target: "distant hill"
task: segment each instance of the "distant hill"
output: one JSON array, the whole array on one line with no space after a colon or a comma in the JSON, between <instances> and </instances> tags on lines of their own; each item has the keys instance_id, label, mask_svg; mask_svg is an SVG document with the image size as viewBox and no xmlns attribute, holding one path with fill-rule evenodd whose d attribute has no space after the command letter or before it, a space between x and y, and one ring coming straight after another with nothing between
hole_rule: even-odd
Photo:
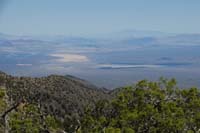
<instances>
[{"instance_id":1,"label":"distant hill","mask_svg":"<svg viewBox=\"0 0 200 133\"><path fill-rule=\"evenodd\" d=\"M58 118L63 119L68 116L75 115L78 117L83 113L85 106L89 105L93 105L96 101L104 99L109 99L110 95L105 91L94 86L86 81L70 76L65 76L51 75L47 77L36 78L24 77L14 77L6 74L0 71L0 86L5 86L7 90L10 102L16 102L22 99L30 103L36 104L42 108L42 111L57 117Z\"/></svg>"}]
</instances>

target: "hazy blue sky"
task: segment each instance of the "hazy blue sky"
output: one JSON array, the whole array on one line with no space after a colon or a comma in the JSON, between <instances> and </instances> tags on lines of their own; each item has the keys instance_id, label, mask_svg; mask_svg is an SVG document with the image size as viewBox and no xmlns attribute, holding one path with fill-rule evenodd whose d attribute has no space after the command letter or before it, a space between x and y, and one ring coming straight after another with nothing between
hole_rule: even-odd
<instances>
[{"instance_id":1,"label":"hazy blue sky","mask_svg":"<svg viewBox=\"0 0 200 133\"><path fill-rule=\"evenodd\" d=\"M191 33L193 32L200 33L200 0L0 0L0 32L12 34L51 34L80 35L87 35L112 32L124 30L129 30L133 29L142 30L153 30L167 32L174 32Z\"/></svg>"}]
</instances>

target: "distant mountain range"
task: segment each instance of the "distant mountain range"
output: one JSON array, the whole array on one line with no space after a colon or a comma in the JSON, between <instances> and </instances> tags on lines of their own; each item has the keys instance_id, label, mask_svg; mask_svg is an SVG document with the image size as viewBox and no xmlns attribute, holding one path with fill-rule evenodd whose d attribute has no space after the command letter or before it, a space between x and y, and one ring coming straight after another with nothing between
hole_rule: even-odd
<instances>
[{"instance_id":1,"label":"distant mountain range","mask_svg":"<svg viewBox=\"0 0 200 133\"><path fill-rule=\"evenodd\" d=\"M79 45L83 44L87 45L88 44L101 44L107 42L105 43L121 42L130 44L139 43L150 43L152 42L158 44L164 44L183 45L199 45L200 43L200 34L183 34L167 33L156 31L150 31L130 30L126 30L128 31L124 31L102 35L98 37L88 37L70 36L58 35L52 36L54 35L48 36L49 35L33 36L25 36L9 35L1 33L0 34L0 41L19 41L17 42L22 41L33 42L33 41L59 43L68 43L79 44Z\"/></svg>"},{"instance_id":2,"label":"distant mountain range","mask_svg":"<svg viewBox=\"0 0 200 133\"><path fill-rule=\"evenodd\" d=\"M181 79L186 76L181 76L186 72L190 73L192 78L195 73L196 75L194 81L198 81L200 76L196 73L199 69L200 63L200 56L199 52L200 48L200 34L175 34L152 31L147 31L127 30L129 31L124 31L106 34L92 37L76 36L51 35L33 36L27 36L9 35L1 33L0 36L0 69L10 74L18 76L45 76L51 74L63 74L61 75L70 74L80 77L92 82L96 85L101 85L110 88L124 85L132 82L135 74L138 73L142 79L147 77L153 73L153 69L158 73L157 76L167 75L171 72L170 76L176 77L178 74ZM120 71L120 76L124 75L123 81L117 82L110 82L104 79L106 78L119 80L118 76L114 76ZM109 64L109 70L117 67L118 68L109 72L113 74L108 74L107 69L101 69L103 68L108 68L104 66ZM164 67L159 67L148 67L150 66L161 65ZM182 68L177 71L177 67ZM172 72L172 68L177 73ZM143 69L147 69L147 71L143 71ZM156 70L162 71L162 73L157 71ZM136 65L136 67L130 65ZM137 82L137 79L133 80ZM184 81L188 81L186 78ZM112 84L116 83L116 85Z\"/></svg>"}]
</instances>

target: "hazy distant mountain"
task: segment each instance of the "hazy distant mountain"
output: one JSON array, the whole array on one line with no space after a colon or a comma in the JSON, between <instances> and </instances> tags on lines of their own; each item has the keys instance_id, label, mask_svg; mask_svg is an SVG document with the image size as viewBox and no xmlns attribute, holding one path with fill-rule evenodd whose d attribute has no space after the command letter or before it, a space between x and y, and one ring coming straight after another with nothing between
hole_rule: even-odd
<instances>
[{"instance_id":1,"label":"hazy distant mountain","mask_svg":"<svg viewBox=\"0 0 200 133\"><path fill-rule=\"evenodd\" d=\"M7 40L18 39L20 37L16 35L11 35L2 33L0 33L0 40Z\"/></svg>"},{"instance_id":2,"label":"hazy distant mountain","mask_svg":"<svg viewBox=\"0 0 200 133\"><path fill-rule=\"evenodd\" d=\"M200 34L177 34L179 35L165 37L159 38L158 39L159 41L158 42L160 43L174 45L200 45Z\"/></svg>"},{"instance_id":3,"label":"hazy distant mountain","mask_svg":"<svg viewBox=\"0 0 200 133\"><path fill-rule=\"evenodd\" d=\"M136 38L151 37L164 37L172 35L177 35L173 33L167 33L158 31L142 30L125 30L123 31L115 32L103 35L102 36L103 38L118 39L132 38Z\"/></svg>"},{"instance_id":4,"label":"hazy distant mountain","mask_svg":"<svg viewBox=\"0 0 200 133\"><path fill-rule=\"evenodd\" d=\"M41 43L45 42L54 43L61 43L79 45L83 45L81 46L88 45L100 45L105 43L118 42L123 41L123 43L128 43L132 42L149 43L153 42L156 43L161 43L165 44L169 43L174 45L182 43L182 44L195 43L199 43L200 41L200 34L183 34L167 33L158 31L132 30L125 30L127 31L123 31L111 33L97 36L98 37L88 37L74 36L54 35L56 36L51 35L23 36L9 35L1 33L0 34L0 41L4 40L16 42L19 41L26 41L27 45L30 42L36 42Z\"/></svg>"},{"instance_id":5,"label":"hazy distant mountain","mask_svg":"<svg viewBox=\"0 0 200 133\"><path fill-rule=\"evenodd\" d=\"M130 74L135 75L134 69L126 70L131 68L123 67L124 71L122 73L126 77L123 82L110 82L102 79L106 79L102 77L107 77L107 78L113 74L108 74L106 70L99 70L99 66L106 64L111 65L119 64L130 65L144 65L169 64L175 64L180 63L191 64L190 67L195 67L199 70L200 62L200 56L199 52L200 48L200 34L171 34L159 32L128 30L130 31L124 31L111 34L105 34L106 38L101 38L101 35L97 38L93 37L57 36L17 36L0 34L0 69L9 73L17 75L33 76L45 76L53 73L60 74L70 74L82 77L98 85L109 87L115 87L127 84L127 80L131 82L131 75L127 77L126 71L130 71ZM144 78L150 74L145 75L143 70L141 69L137 71L141 73L141 78ZM169 73L162 69L169 69L165 67L158 69L165 73L159 76ZM194 69L188 68L186 66L181 66L188 71L192 71ZM80 63L80 57L85 59ZM176 69L176 66L168 68L171 69ZM110 71L115 75L116 70ZM113 76L111 79L118 78L117 76ZM178 70L183 70L181 74L185 72L182 68ZM153 69L148 68L149 72ZM117 85L113 85L113 83L117 83ZM160 60L164 57L164 59Z\"/></svg>"}]
</instances>

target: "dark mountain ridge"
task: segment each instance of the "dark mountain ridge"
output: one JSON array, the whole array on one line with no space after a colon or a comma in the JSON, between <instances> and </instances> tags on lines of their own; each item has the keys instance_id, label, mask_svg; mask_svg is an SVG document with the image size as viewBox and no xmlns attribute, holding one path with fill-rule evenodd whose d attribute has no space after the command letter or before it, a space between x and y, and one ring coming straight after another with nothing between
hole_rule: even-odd
<instances>
[{"instance_id":1,"label":"dark mountain ridge","mask_svg":"<svg viewBox=\"0 0 200 133\"><path fill-rule=\"evenodd\" d=\"M92 85L86 81L77 78L72 76L64 76L52 75L45 77L38 78L24 77L15 77L2 72L0 72L0 85L6 88L8 93L9 99L11 103L19 101L23 99L29 103L34 103L41 107L42 111L48 114L55 116L61 120L68 116L76 115L78 117L83 114L84 108L88 105L92 105L99 100L105 99L109 99L111 96L107 92L102 89L99 89L93 85Z\"/></svg>"}]
</instances>

